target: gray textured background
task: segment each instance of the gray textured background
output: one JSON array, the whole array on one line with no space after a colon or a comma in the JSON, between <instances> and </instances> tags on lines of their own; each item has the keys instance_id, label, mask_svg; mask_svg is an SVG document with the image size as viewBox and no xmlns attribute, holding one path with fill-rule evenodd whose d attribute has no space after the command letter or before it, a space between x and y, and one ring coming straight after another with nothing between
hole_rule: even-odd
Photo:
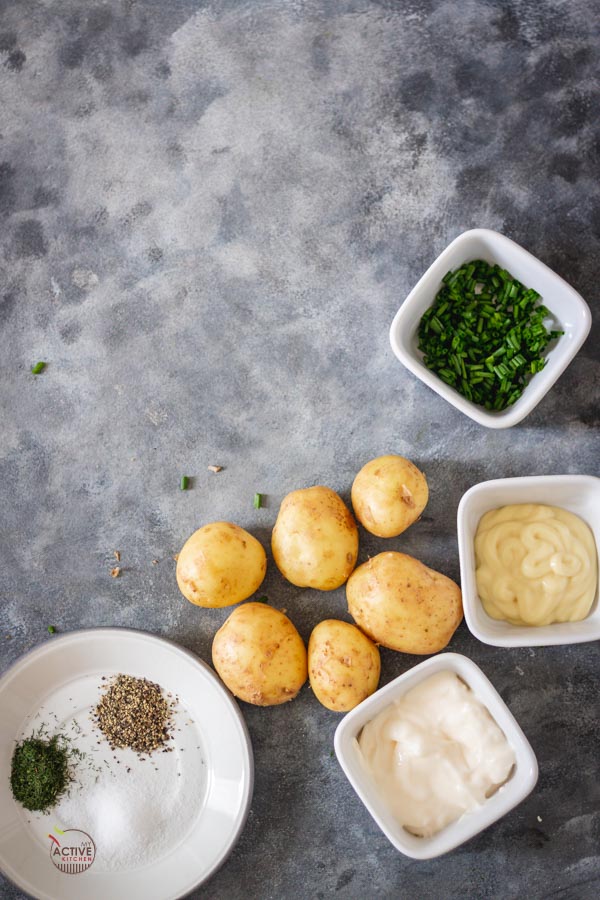
<instances>
[{"instance_id":1,"label":"gray textured background","mask_svg":"<svg viewBox=\"0 0 600 900\"><path fill-rule=\"evenodd\" d=\"M175 639L209 661L212 635L229 612L195 609L178 594L172 557L192 531L207 520L230 519L250 529L267 546L280 499L293 488L324 482L347 496L354 474L369 457L392 451L410 456L427 473L432 498L423 519L401 538L386 543L362 534L360 560L384 548L401 548L458 579L455 510L465 488L487 477L568 472L598 474L600 209L598 203L598 8L594 0L453 0L265 2L0 0L0 246L2 353L0 468L2 668L48 637L48 623L60 630L111 624L141 628ZM539 757L541 775L535 794L497 825L446 858L419 864L397 854L365 813L330 754L337 716L322 709L307 689L290 705L269 710L242 705L256 751L256 790L249 822L233 856L196 897L221 898L592 898L600 893L598 733L599 645L506 651L478 643L462 624L450 646L482 664L516 715ZM597 313L591 337L560 382L523 424L504 432L487 431L463 417L403 370L389 351L387 329L399 304L434 257L460 232L475 225L495 228L517 240L575 285ZM287 586L271 563L262 594L286 608L304 636L324 616L346 616L344 590L322 595ZM417 660L383 650L384 684ZM122 552L123 577L110 579L114 548ZM255 490L268 496L265 510L251 508ZM178 491L180 474L193 475L193 490ZM49 361L42 377L29 374L37 359ZM2 897L23 896L2 881ZM211 462L225 466L217 477L205 469Z\"/></svg>"}]
</instances>

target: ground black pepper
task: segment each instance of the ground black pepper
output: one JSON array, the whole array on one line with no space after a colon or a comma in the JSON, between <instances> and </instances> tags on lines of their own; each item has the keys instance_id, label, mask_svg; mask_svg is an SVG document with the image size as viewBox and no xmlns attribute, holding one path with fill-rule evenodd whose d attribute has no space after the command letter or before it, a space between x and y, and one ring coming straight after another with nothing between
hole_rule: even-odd
<instances>
[{"instance_id":1,"label":"ground black pepper","mask_svg":"<svg viewBox=\"0 0 600 900\"><path fill-rule=\"evenodd\" d=\"M152 752L165 744L170 739L172 707L176 704L167 702L160 686L146 679L120 674L113 678L95 709L93 718L112 748L130 748L139 754Z\"/></svg>"}]
</instances>

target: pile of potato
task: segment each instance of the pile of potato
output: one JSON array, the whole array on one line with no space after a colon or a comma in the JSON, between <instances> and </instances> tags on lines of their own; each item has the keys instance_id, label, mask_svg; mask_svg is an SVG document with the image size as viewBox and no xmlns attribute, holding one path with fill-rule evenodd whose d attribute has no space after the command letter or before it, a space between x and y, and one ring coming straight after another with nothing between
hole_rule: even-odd
<instances>
[{"instance_id":1,"label":"pile of potato","mask_svg":"<svg viewBox=\"0 0 600 900\"><path fill-rule=\"evenodd\" d=\"M349 711L376 690L380 674L379 645L410 654L433 654L446 646L463 617L461 591L454 582L410 556L396 551L384 551L356 568L359 539L356 521L340 496L328 487L317 486L290 492L282 502L272 534L272 557L283 576L296 586L328 591L346 584L347 607L357 625L330 618L317 624L310 637L308 651L289 617L263 602L250 602L236 608L213 638L212 657L216 672L236 697L259 706L276 705L295 698L308 677L316 697L327 709ZM267 560L263 546L243 528L227 522L213 522L197 530L184 545L178 557L177 580L181 591L192 604L212 608L237 604L254 594L265 577ZM353 482L351 496L355 516L367 531L382 538L397 537L419 518L429 499L426 477L412 462L398 455L386 455L366 463Z\"/></svg>"}]
</instances>

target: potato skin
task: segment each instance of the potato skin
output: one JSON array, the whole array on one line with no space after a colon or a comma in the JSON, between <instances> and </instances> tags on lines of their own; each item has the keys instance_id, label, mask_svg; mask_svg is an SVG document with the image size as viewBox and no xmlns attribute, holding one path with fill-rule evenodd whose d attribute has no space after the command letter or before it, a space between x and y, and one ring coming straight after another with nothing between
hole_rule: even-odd
<instances>
[{"instance_id":1,"label":"potato skin","mask_svg":"<svg viewBox=\"0 0 600 900\"><path fill-rule=\"evenodd\" d=\"M351 493L352 504L356 517L366 530L379 537L387 538L399 535L419 518L428 501L428 487L425 475L409 460L399 455L386 455L370 460L358 473L353 483Z\"/></svg>"},{"instance_id":2,"label":"potato skin","mask_svg":"<svg viewBox=\"0 0 600 900\"><path fill-rule=\"evenodd\" d=\"M461 589L447 577L429 568L411 556L390 550L374 557L356 569L348 581L346 589L349 611L362 631L379 644L391 649L411 654L423 655L436 653L447 645L463 617Z\"/></svg>"},{"instance_id":3,"label":"potato skin","mask_svg":"<svg viewBox=\"0 0 600 900\"><path fill-rule=\"evenodd\" d=\"M214 636L212 648L213 664L220 678L234 695L244 701L259 706L278 705L293 699L297 695L307 678L307 655L305 646L293 623L283 613L264 603L250 602L235 609Z\"/></svg>"},{"instance_id":4,"label":"potato skin","mask_svg":"<svg viewBox=\"0 0 600 900\"><path fill-rule=\"evenodd\" d=\"M310 682L313 692L321 704L332 711L343 712L351 710L376 690L380 675L380 655L377 646L353 624L330 618L319 623L312 631L308 647L308 669Z\"/></svg>"},{"instance_id":5,"label":"potato skin","mask_svg":"<svg viewBox=\"0 0 600 900\"><path fill-rule=\"evenodd\" d=\"M272 550L275 563L285 578L296 586L313 588L321 590L333 590L345 583L355 566L358 552L358 529L351 513L337 493L325 486L315 486L290 492L282 502L272 534Z\"/></svg>"},{"instance_id":6,"label":"potato skin","mask_svg":"<svg viewBox=\"0 0 600 900\"><path fill-rule=\"evenodd\" d=\"M222 607L238 603L252 595L262 583L266 573L266 554L260 542L241 527L229 522L214 522L205 525L192 534L179 553L176 572L177 582L182 594L194 605L211 608Z\"/></svg>"}]
</instances>

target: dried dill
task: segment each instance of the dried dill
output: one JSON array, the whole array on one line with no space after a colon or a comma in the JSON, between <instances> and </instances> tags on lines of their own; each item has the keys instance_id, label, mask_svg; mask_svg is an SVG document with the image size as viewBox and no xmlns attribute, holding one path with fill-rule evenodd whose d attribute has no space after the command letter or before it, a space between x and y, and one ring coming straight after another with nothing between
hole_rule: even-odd
<instances>
[{"instance_id":1,"label":"dried dill","mask_svg":"<svg viewBox=\"0 0 600 900\"><path fill-rule=\"evenodd\" d=\"M13 754L11 768L11 787L14 798L28 810L45 812L53 806L64 792L71 781L69 770L69 760L70 750L63 736L56 735L47 740L39 736L33 736L18 743Z\"/></svg>"}]
</instances>

